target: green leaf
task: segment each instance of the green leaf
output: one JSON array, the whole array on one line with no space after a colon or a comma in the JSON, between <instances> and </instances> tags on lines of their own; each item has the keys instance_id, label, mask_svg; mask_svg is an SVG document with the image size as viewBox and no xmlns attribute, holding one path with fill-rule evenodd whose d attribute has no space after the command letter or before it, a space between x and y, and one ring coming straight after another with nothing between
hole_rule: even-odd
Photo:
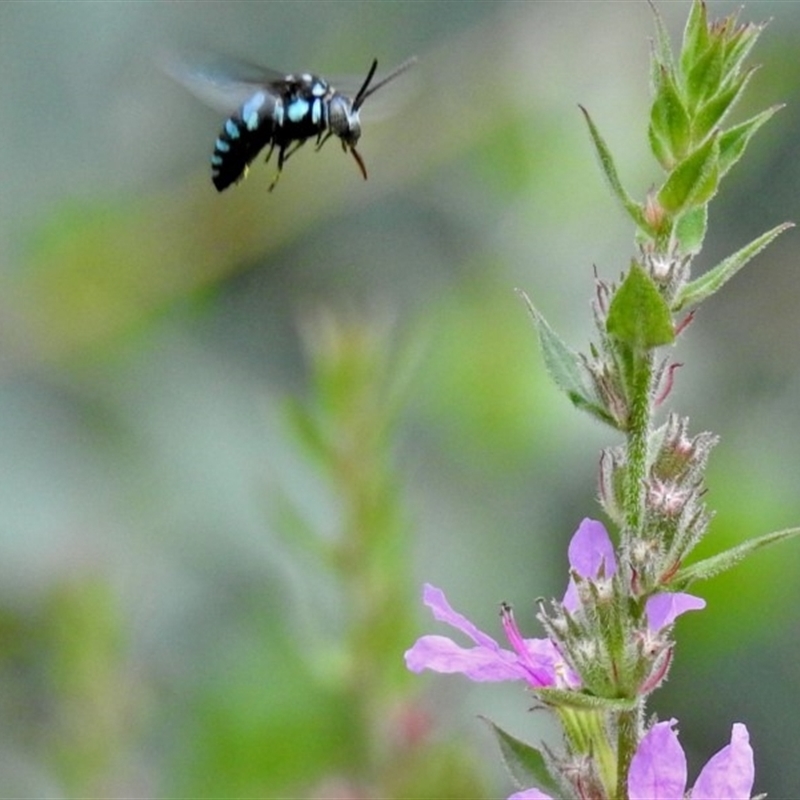
<instances>
[{"instance_id":1,"label":"green leaf","mask_svg":"<svg viewBox=\"0 0 800 800\"><path fill-rule=\"evenodd\" d=\"M656 157L665 169L672 169L676 163L685 157L690 144L690 121L689 116L672 77L663 67L662 74L655 100L651 109L649 132L651 146Z\"/></svg>"},{"instance_id":2,"label":"green leaf","mask_svg":"<svg viewBox=\"0 0 800 800\"><path fill-rule=\"evenodd\" d=\"M553 688L540 688L535 690L535 694L545 703L553 707L600 711L612 713L632 710L637 706L636 698L608 698L600 697L579 691Z\"/></svg>"},{"instance_id":3,"label":"green leaf","mask_svg":"<svg viewBox=\"0 0 800 800\"><path fill-rule=\"evenodd\" d=\"M782 108L784 104L777 104L746 121L725 131L720 138L720 146L719 169L720 177L724 176L741 158L750 139L761 126L770 119L772 115Z\"/></svg>"},{"instance_id":4,"label":"green leaf","mask_svg":"<svg viewBox=\"0 0 800 800\"><path fill-rule=\"evenodd\" d=\"M717 131L708 140L685 159L673 170L658 193L658 202L669 213L676 215L695 207L703 205L711 199L716 191L719 180L719 132Z\"/></svg>"},{"instance_id":5,"label":"green leaf","mask_svg":"<svg viewBox=\"0 0 800 800\"><path fill-rule=\"evenodd\" d=\"M800 527L770 533L747 541L735 547L683 568L678 571L668 588L683 590L695 581L711 578L728 570L756 551L768 545L787 540L800 535Z\"/></svg>"},{"instance_id":6,"label":"green leaf","mask_svg":"<svg viewBox=\"0 0 800 800\"><path fill-rule=\"evenodd\" d=\"M616 426L613 420L605 409L600 398L595 391L592 377L582 357L574 351L559 337L532 303L527 294L521 290L516 290L526 304L536 326L547 372L559 388L566 393L575 406L592 414L602 421Z\"/></svg>"},{"instance_id":7,"label":"green leaf","mask_svg":"<svg viewBox=\"0 0 800 800\"><path fill-rule=\"evenodd\" d=\"M652 81L654 93L657 88L661 72L660 68L664 66L669 74L674 75L674 65L671 42L665 23L653 0L647 0L655 19L656 35L651 53Z\"/></svg>"},{"instance_id":8,"label":"green leaf","mask_svg":"<svg viewBox=\"0 0 800 800\"><path fill-rule=\"evenodd\" d=\"M592 120L588 112L583 106L579 106L586 120L604 173L613 192L638 227L649 233L653 233L646 221L642 208L625 190L619 178L611 153Z\"/></svg>"},{"instance_id":9,"label":"green leaf","mask_svg":"<svg viewBox=\"0 0 800 800\"><path fill-rule=\"evenodd\" d=\"M692 136L694 141L699 142L703 140L713 128L721 122L723 118L738 100L755 69L751 69L737 77L728 88L711 97L696 113L692 121Z\"/></svg>"},{"instance_id":10,"label":"green leaf","mask_svg":"<svg viewBox=\"0 0 800 800\"><path fill-rule=\"evenodd\" d=\"M709 46L692 65L689 73L685 75L687 102L689 109L696 110L704 100L718 93L723 77L724 42L717 36L712 38Z\"/></svg>"},{"instance_id":11,"label":"green leaf","mask_svg":"<svg viewBox=\"0 0 800 800\"><path fill-rule=\"evenodd\" d=\"M710 44L710 39L706 6L702 0L694 0L684 31L680 59L681 71L684 76L688 75L702 53L706 52Z\"/></svg>"},{"instance_id":12,"label":"green leaf","mask_svg":"<svg viewBox=\"0 0 800 800\"><path fill-rule=\"evenodd\" d=\"M689 306L696 305L715 293L756 255L783 232L788 229L794 227L793 223L787 222L777 226L759 237L693 281L684 286L677 296L673 305L673 311L678 311Z\"/></svg>"},{"instance_id":13,"label":"green leaf","mask_svg":"<svg viewBox=\"0 0 800 800\"><path fill-rule=\"evenodd\" d=\"M674 339L674 331L669 307L650 276L634 261L624 281L614 295L610 305L606 326L609 333L635 350L640 351L671 343Z\"/></svg>"},{"instance_id":14,"label":"green leaf","mask_svg":"<svg viewBox=\"0 0 800 800\"><path fill-rule=\"evenodd\" d=\"M540 750L512 736L486 717L481 717L487 724L496 736L501 752L502 758L506 767L519 788L525 788L536 787L555 798L561 796L560 786L552 777L547 767L547 760Z\"/></svg>"},{"instance_id":15,"label":"green leaf","mask_svg":"<svg viewBox=\"0 0 800 800\"><path fill-rule=\"evenodd\" d=\"M736 74L754 46L758 38L768 23L750 23L740 26L736 32L728 38L726 45L724 69L727 74ZM731 27L735 26L735 13L731 18Z\"/></svg>"},{"instance_id":16,"label":"green leaf","mask_svg":"<svg viewBox=\"0 0 800 800\"><path fill-rule=\"evenodd\" d=\"M674 167L675 163L674 157L668 141L658 135L652 124L648 125L648 138L651 151L658 162L663 169L668 171Z\"/></svg>"},{"instance_id":17,"label":"green leaf","mask_svg":"<svg viewBox=\"0 0 800 800\"><path fill-rule=\"evenodd\" d=\"M676 222L674 230L674 235L680 246L681 255L696 254L701 250L707 228L707 204L695 208L681 215Z\"/></svg>"}]
</instances>

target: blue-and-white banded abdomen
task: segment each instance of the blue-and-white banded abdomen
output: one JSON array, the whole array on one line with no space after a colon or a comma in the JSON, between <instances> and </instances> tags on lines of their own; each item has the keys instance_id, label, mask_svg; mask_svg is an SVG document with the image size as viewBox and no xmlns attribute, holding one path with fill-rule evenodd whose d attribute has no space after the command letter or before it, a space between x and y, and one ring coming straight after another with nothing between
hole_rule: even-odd
<instances>
[{"instance_id":1,"label":"blue-and-white banded abdomen","mask_svg":"<svg viewBox=\"0 0 800 800\"><path fill-rule=\"evenodd\" d=\"M311 75L306 74L299 76L288 76L281 95L266 89L257 92L243 105L237 114L227 119L216 141L211 159L213 183L220 192L243 177L249 165L266 146L278 148L279 170L282 166L285 152L293 144L300 144L311 137L319 138L329 127L329 103L332 92L327 83Z\"/></svg>"},{"instance_id":2,"label":"blue-and-white banded abdomen","mask_svg":"<svg viewBox=\"0 0 800 800\"><path fill-rule=\"evenodd\" d=\"M213 182L218 191L222 191L230 185L238 181L246 172L248 166L263 148L272 143L274 133L276 110L279 100L265 90L255 93L242 107L239 112L226 120L216 141L211 160Z\"/></svg>"}]
</instances>

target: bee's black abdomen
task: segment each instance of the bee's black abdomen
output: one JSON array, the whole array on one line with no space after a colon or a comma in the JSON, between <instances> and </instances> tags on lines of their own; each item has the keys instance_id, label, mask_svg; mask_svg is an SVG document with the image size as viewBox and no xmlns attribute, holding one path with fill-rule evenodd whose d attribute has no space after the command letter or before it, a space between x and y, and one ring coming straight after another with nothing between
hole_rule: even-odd
<instances>
[{"instance_id":1,"label":"bee's black abdomen","mask_svg":"<svg viewBox=\"0 0 800 800\"><path fill-rule=\"evenodd\" d=\"M218 191L222 191L242 178L245 174L249 165L262 149L272 142L275 129L276 98L265 91L260 91L244 104L239 113L227 119L218 138L211 158L213 183Z\"/></svg>"}]
</instances>

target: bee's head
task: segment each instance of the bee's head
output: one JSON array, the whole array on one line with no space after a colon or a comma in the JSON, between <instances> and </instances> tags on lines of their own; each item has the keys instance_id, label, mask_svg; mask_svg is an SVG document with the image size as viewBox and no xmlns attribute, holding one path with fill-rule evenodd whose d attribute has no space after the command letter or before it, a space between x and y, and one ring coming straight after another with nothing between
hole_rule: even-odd
<instances>
[{"instance_id":1,"label":"bee's head","mask_svg":"<svg viewBox=\"0 0 800 800\"><path fill-rule=\"evenodd\" d=\"M328 112L329 116L329 125L331 132L342 140L343 144L352 147L356 145L361 135L361 125L358 110L353 108L351 101L337 92L330 100Z\"/></svg>"},{"instance_id":2,"label":"bee's head","mask_svg":"<svg viewBox=\"0 0 800 800\"><path fill-rule=\"evenodd\" d=\"M361 135L361 125L359 115L360 107L369 96L388 82L399 75L415 63L416 59L412 58L402 64L386 77L370 88L371 83L377 68L377 59L373 60L369 71L360 89L352 101L335 92L329 103L329 116L328 120L330 131L341 139L343 150L350 150L365 180L368 174L363 161L356 147Z\"/></svg>"}]
</instances>

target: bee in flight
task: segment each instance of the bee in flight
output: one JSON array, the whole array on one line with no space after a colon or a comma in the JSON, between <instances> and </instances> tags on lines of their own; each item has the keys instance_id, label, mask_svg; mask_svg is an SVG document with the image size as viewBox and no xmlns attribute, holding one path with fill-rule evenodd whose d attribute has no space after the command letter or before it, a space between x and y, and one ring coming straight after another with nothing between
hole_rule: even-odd
<instances>
[{"instance_id":1,"label":"bee in flight","mask_svg":"<svg viewBox=\"0 0 800 800\"><path fill-rule=\"evenodd\" d=\"M417 58L410 58L372 86L377 67L377 58L373 61L366 77L357 93L352 99L337 90L324 79L308 73L284 74L259 68L259 81L238 82L238 92L247 85L248 95L237 111L227 118L217 139L211 159L212 180L219 193L245 177L250 164L265 147L269 147L266 160L277 150L277 173L267 190L272 191L278 180L286 160L311 138L315 138L318 151L333 134L340 139L343 150L352 154L364 179L368 177L365 165L356 147L361 135L360 108L368 97L412 66ZM167 71L202 97L208 93L196 88L197 77L187 77L186 72L167 66Z\"/></svg>"}]
</instances>

